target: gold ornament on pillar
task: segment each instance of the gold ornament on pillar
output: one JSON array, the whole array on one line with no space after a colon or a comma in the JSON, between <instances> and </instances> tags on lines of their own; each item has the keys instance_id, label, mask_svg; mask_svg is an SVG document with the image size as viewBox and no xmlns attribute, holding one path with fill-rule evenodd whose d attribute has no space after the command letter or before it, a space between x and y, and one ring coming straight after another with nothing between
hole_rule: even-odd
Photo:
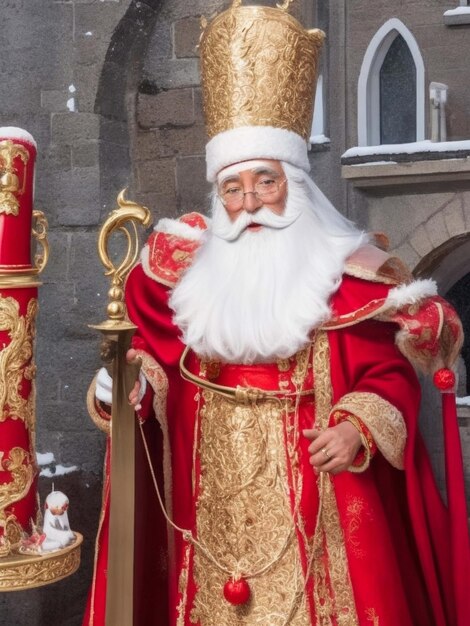
<instances>
[{"instance_id":1,"label":"gold ornament on pillar","mask_svg":"<svg viewBox=\"0 0 470 626\"><path fill-rule=\"evenodd\" d=\"M69 530L61 537L61 532L57 531L57 541L50 538L50 529L43 527L37 492L38 472L35 444L36 425L35 386L36 368L34 354L36 332L35 325L38 308L38 277L48 260L47 221L42 212L33 210L33 187L36 144L30 134L20 128L0 127L0 591L20 590L45 585L65 577L74 572L79 567L82 536ZM31 257L31 240L33 236L39 248L33 261ZM63 512L56 510L54 516L63 520Z\"/></svg>"},{"instance_id":2,"label":"gold ornament on pillar","mask_svg":"<svg viewBox=\"0 0 470 626\"><path fill-rule=\"evenodd\" d=\"M21 182L18 176L14 163L15 159L19 157L25 166L29 159L29 155L28 151L22 144L16 143L9 139L0 142L0 213L18 215L19 207L19 201L17 196L23 194L25 190L26 172L26 167Z\"/></svg>"}]
</instances>

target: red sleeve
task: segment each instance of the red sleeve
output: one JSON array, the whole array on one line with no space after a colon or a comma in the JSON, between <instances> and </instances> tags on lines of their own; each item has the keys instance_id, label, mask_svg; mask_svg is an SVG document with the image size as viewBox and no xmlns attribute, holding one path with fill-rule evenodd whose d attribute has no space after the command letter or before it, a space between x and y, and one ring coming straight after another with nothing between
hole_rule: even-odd
<instances>
[{"instance_id":1,"label":"red sleeve","mask_svg":"<svg viewBox=\"0 0 470 626\"><path fill-rule=\"evenodd\" d=\"M143 349L165 368L177 367L183 346L179 338L180 330L173 324L172 319L173 314L168 305L169 288L151 279L145 274L141 265L137 265L130 274L126 283L125 297L128 314L130 319L138 327L131 344L137 349Z\"/></svg>"},{"instance_id":2,"label":"red sleeve","mask_svg":"<svg viewBox=\"0 0 470 626\"><path fill-rule=\"evenodd\" d=\"M396 325L372 320L368 320L347 328L329 332L333 359L334 354L340 355L339 362L332 361L332 379L335 404L345 393L358 392L366 392L376 394L396 407L404 416L411 415L416 416L420 400L420 386L414 370L409 362L401 353L395 344Z\"/></svg>"}]
</instances>

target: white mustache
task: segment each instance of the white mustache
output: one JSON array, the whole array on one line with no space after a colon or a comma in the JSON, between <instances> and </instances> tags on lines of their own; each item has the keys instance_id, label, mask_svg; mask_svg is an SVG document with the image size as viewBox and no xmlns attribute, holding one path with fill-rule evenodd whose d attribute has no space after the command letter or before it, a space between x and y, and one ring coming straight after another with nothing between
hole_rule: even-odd
<instances>
[{"instance_id":1,"label":"white mustache","mask_svg":"<svg viewBox=\"0 0 470 626\"><path fill-rule=\"evenodd\" d=\"M294 223L302 212L290 210L288 214L279 215L275 213L270 209L266 207L262 207L253 213L244 211L238 215L234 222L230 222L227 218L227 224L221 224L222 220L214 219L212 225L212 231L214 235L227 241L235 241L246 229L249 225L254 224L269 227L275 229L282 229L287 227Z\"/></svg>"}]
</instances>

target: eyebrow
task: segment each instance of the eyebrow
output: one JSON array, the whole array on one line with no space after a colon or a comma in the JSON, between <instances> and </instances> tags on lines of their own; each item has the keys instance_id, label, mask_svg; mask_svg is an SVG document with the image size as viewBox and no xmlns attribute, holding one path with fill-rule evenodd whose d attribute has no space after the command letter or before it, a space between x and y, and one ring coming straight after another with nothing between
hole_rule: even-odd
<instances>
[{"instance_id":1,"label":"eyebrow","mask_svg":"<svg viewBox=\"0 0 470 626\"><path fill-rule=\"evenodd\" d=\"M264 174L272 176L276 178L280 176L281 176L281 174L275 170L264 166L256 168L255 168L251 170L255 175L259 175Z\"/></svg>"},{"instance_id":2,"label":"eyebrow","mask_svg":"<svg viewBox=\"0 0 470 626\"><path fill-rule=\"evenodd\" d=\"M263 174L271 176L278 179L281 175L280 173L270 168L263 166L255 168L250 170L253 174L257 175L261 175ZM217 185L222 186L231 182L239 182L240 178L239 174L231 174L219 181Z\"/></svg>"},{"instance_id":3,"label":"eyebrow","mask_svg":"<svg viewBox=\"0 0 470 626\"><path fill-rule=\"evenodd\" d=\"M222 186L227 183L234 182L238 182L240 179L239 175L235 174L233 174L226 177L219 181L218 180L218 185L221 186Z\"/></svg>"}]
</instances>

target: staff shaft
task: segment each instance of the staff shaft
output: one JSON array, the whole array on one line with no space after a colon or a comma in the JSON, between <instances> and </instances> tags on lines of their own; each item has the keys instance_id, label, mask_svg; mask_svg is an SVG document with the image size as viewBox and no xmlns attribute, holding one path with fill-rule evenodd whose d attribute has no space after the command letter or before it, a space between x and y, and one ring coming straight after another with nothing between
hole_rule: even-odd
<instances>
[{"instance_id":1,"label":"staff shaft","mask_svg":"<svg viewBox=\"0 0 470 626\"><path fill-rule=\"evenodd\" d=\"M134 534L135 463L134 443L135 439L135 421L134 408L128 404L128 395L135 381L135 370L126 363L126 355L134 330L119 330L116 336L116 353L113 363L113 387L111 433L111 482L109 544L107 578L106 626L132 626L133 622Z\"/></svg>"}]
</instances>

